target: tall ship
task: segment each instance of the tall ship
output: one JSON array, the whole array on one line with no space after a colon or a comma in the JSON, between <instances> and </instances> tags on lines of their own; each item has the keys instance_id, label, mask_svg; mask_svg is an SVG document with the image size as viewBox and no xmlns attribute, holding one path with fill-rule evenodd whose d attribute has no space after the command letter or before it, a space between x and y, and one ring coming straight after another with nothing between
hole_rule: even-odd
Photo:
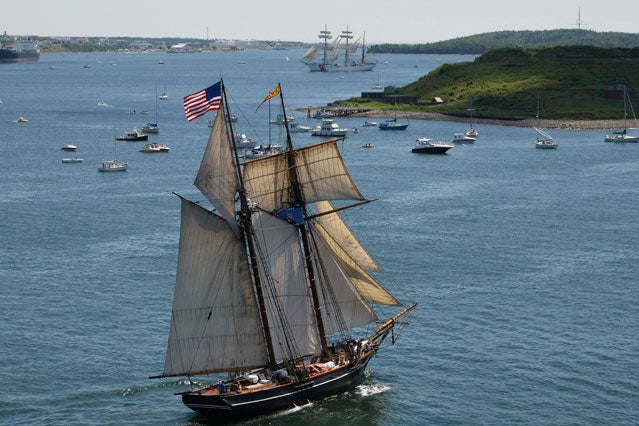
<instances>
[{"instance_id":1,"label":"tall ship","mask_svg":"<svg viewBox=\"0 0 639 426\"><path fill-rule=\"evenodd\" d=\"M361 38L361 43L359 38L353 42L353 33L347 29L333 39L332 31L329 31L325 28L318 36L321 42L312 46L304 55L301 60L311 71L318 72L339 72L362 71L370 71L374 69L378 62L366 61L365 33ZM357 52L361 48L361 57Z\"/></svg>"},{"instance_id":2,"label":"tall ship","mask_svg":"<svg viewBox=\"0 0 639 426\"><path fill-rule=\"evenodd\" d=\"M285 149L280 153L252 160L242 159L236 140L223 81L219 81L222 100L194 184L210 202L213 208L181 196L181 222L175 290L164 370L160 377L188 377L193 389L178 394L186 406L212 419L249 417L302 405L351 390L365 380L367 365L382 346L389 342L394 344L417 304L404 305L372 276L382 271L347 226L340 212L370 202L359 191L348 172L338 149L339 138L294 148L287 122ZM269 96L280 96L284 117L287 121L280 85Z\"/></svg>"},{"instance_id":3,"label":"tall ship","mask_svg":"<svg viewBox=\"0 0 639 426\"><path fill-rule=\"evenodd\" d=\"M0 38L0 63L32 62L36 62L39 60L40 52L38 47L37 38L28 36L10 36L5 32Z\"/></svg>"}]
</instances>

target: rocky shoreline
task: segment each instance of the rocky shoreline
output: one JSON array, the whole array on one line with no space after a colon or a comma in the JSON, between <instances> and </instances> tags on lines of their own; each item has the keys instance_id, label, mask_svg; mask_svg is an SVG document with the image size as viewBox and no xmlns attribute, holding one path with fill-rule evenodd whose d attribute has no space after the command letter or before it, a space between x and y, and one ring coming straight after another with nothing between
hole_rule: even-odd
<instances>
[{"instance_id":1,"label":"rocky shoreline","mask_svg":"<svg viewBox=\"0 0 639 426\"><path fill-rule=\"evenodd\" d=\"M532 118L519 120L515 119L511 120L498 119L478 118L473 117L473 123L478 124L486 124L507 126L528 127L537 127L551 129L595 130L608 130L624 128L624 120L562 120L536 119ZM364 110L329 107L317 107L309 109L307 108L298 110L312 115L319 111L332 113L338 117L359 117L389 119L398 116L397 112L393 111L371 110ZM449 121L456 122L468 122L468 117L460 117L437 113L421 112L401 112L399 115L410 120Z\"/></svg>"}]
</instances>

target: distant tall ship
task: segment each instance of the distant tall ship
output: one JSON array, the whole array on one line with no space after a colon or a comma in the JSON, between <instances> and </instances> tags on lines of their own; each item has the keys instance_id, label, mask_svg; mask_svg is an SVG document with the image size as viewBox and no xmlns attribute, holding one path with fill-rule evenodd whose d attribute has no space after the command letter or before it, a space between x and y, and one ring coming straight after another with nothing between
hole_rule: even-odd
<instances>
[{"instance_id":1,"label":"distant tall ship","mask_svg":"<svg viewBox=\"0 0 639 426\"><path fill-rule=\"evenodd\" d=\"M38 48L37 39L34 37L26 37L10 36L5 32L0 38L0 63L32 62L36 62L39 60L40 52Z\"/></svg>"},{"instance_id":2,"label":"distant tall ship","mask_svg":"<svg viewBox=\"0 0 639 426\"><path fill-rule=\"evenodd\" d=\"M378 63L374 62L366 61L365 34L362 38L361 45L361 58L358 57L357 52L360 47L360 40L359 38L353 42L349 41L353 38L352 32L347 29L339 34L332 42L328 42L333 38L331 31L327 30L325 25L325 30L321 31L318 36L321 41L309 49L302 58L301 60L312 72L339 72L362 71L372 71Z\"/></svg>"}]
</instances>

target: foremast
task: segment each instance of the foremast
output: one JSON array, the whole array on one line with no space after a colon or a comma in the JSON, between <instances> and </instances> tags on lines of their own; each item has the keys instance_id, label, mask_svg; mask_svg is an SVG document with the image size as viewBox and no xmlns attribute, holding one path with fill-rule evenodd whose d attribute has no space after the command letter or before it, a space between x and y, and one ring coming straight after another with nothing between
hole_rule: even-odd
<instances>
[{"instance_id":1,"label":"foremast","mask_svg":"<svg viewBox=\"0 0 639 426\"><path fill-rule=\"evenodd\" d=\"M254 242L253 238L254 234L251 217L252 213L246 193L239 155L235 137L229 137L231 142L235 159L235 166L236 176L238 183L238 196L240 204L240 208L238 216L240 226L245 241L246 241L252 274L253 278L260 316L262 322L268 357L268 361L270 365L276 365L276 360L272 336L271 336L261 277L258 265L258 261ZM226 115L225 122L228 123L228 130L230 135L235 135L231 118L225 87L221 78L222 86L222 92Z\"/></svg>"},{"instance_id":2,"label":"foremast","mask_svg":"<svg viewBox=\"0 0 639 426\"><path fill-rule=\"evenodd\" d=\"M329 62L327 60L328 44L328 40L332 38L331 31L327 31L327 27L325 24L325 28L322 32L321 30L318 37L322 40L323 40L323 60L322 64L325 65ZM280 94L281 96L281 91Z\"/></svg>"}]
</instances>

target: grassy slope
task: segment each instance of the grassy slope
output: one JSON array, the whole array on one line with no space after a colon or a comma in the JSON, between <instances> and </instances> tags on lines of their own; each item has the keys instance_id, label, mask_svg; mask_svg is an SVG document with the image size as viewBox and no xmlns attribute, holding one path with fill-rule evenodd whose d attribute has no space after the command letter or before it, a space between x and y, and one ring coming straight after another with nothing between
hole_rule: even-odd
<instances>
[{"instance_id":1,"label":"grassy slope","mask_svg":"<svg viewBox=\"0 0 639 426\"><path fill-rule=\"evenodd\" d=\"M401 88L400 93L419 97L419 105L407 107L406 110L437 112L467 116L471 98L475 116L490 118L529 118L536 115L538 96L540 100L540 117L550 119L573 119L580 120L603 119L620 119L623 115L623 105L621 101L604 98L604 90L612 84L621 83L630 86L633 105L639 105L636 98L639 87L639 49L605 49L580 46L576 47L559 47L535 50L520 48L507 48L490 51L479 57L473 62L442 65L417 81ZM359 107L386 109L393 107L375 102L358 103ZM433 97L441 97L445 103L440 105L426 105Z\"/></svg>"}]
</instances>

